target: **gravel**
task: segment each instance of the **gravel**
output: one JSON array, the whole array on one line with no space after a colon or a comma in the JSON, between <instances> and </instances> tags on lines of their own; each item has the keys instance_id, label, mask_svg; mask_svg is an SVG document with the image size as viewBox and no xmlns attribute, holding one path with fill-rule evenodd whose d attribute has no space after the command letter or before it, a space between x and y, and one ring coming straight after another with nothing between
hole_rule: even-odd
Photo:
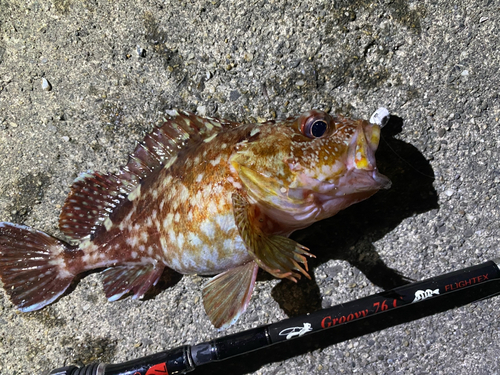
<instances>
[{"instance_id":1,"label":"gravel","mask_svg":"<svg viewBox=\"0 0 500 375\"><path fill-rule=\"evenodd\" d=\"M274 117L284 118L316 107L368 119L377 108L386 107L394 117L385 129L378 156L380 169L393 180L393 188L293 236L309 248L318 256L311 266L312 280L293 284L261 275L247 312L228 332L213 330L202 309L200 287L207 279L197 276L185 277L143 301L125 299L111 303L105 301L99 273L84 277L71 293L41 311L21 314L0 291L0 374L38 373L68 364L82 365L97 361L119 363L180 345L196 343L368 295L402 283L402 276L416 281L498 257L499 236L500 64L500 7L492 0L452 1L288 1L270 0L242 1L124 1L25 0L0 3L0 220L22 223L58 236L58 216L72 180L83 170L116 171L140 139L173 107L240 121L263 121ZM373 374L500 374L500 299L492 298L421 319L318 348L297 343L284 350L275 349L197 370L192 374L225 373L239 374L352 373Z\"/></svg>"}]
</instances>

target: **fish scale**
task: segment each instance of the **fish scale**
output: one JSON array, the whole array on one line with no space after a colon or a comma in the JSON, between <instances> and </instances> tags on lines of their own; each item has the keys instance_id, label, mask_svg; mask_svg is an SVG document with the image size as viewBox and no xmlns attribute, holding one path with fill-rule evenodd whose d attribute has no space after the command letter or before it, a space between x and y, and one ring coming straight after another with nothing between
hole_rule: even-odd
<instances>
[{"instance_id":1,"label":"fish scale","mask_svg":"<svg viewBox=\"0 0 500 375\"><path fill-rule=\"evenodd\" d=\"M51 303L61 296L77 274L103 267L103 285L107 299L114 301L129 293L135 298L141 298L167 268L183 274L217 275L203 286L203 303L209 319L215 327L224 328L234 323L248 307L259 267L276 277L296 281L302 276L308 277L307 257L314 256L306 247L288 238L293 231L304 228L372 195L380 189L389 187L390 181L377 171L374 154L379 141L380 125L312 110L297 117L258 124L242 124L198 116L184 112L171 111L164 124L154 129L135 149L128 162L117 174L83 173L75 181L60 215L60 228L69 241L64 242L34 229L12 223L0 223L0 275L12 302L23 311L37 310Z\"/></svg>"}]
</instances>

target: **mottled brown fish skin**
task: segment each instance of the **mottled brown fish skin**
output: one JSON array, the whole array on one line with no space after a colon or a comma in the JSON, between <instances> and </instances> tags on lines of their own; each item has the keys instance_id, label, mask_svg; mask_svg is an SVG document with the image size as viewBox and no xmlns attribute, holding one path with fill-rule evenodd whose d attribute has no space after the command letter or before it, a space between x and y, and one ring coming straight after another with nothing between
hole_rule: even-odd
<instances>
[{"instance_id":1,"label":"mottled brown fish skin","mask_svg":"<svg viewBox=\"0 0 500 375\"><path fill-rule=\"evenodd\" d=\"M251 126L243 126L219 134L208 142L202 142L193 150L180 155L169 169L164 168L145 179L133 200L125 204L111 217L112 225L107 229L103 226L97 231L92 245L86 248L85 268L95 268L96 263L101 265L100 259L103 252L117 264L160 262L182 274L215 274L250 260L232 217L231 195L236 188L241 186L237 176L230 170L229 157L233 154L239 140L244 139Z\"/></svg>"},{"instance_id":2,"label":"mottled brown fish skin","mask_svg":"<svg viewBox=\"0 0 500 375\"><path fill-rule=\"evenodd\" d=\"M377 172L374 154L379 142L380 127L363 120L355 120L311 110L298 117L282 121L242 125L217 119L204 119L189 113L172 112L173 116L147 136L136 148L125 167L117 174L83 173L74 183L60 217L60 230L70 239L73 246L30 228L8 223L0 223L0 275L13 302L24 312L41 308L57 299L69 285L74 276L87 270L105 267L103 282L107 298L114 301L130 291L138 299L157 281L165 266L183 274L219 275L207 282L203 290L203 301L209 318L216 327L226 327L235 322L248 305L259 266L276 277L297 280L302 275L308 277L306 256L313 256L306 248L286 237L292 232L328 217L390 185L389 179Z\"/></svg>"}]
</instances>

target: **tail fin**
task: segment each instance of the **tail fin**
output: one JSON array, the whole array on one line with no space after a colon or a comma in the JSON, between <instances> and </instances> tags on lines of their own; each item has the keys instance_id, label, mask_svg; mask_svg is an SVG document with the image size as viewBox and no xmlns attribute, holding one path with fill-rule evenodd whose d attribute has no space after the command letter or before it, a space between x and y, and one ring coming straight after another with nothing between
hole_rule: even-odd
<instances>
[{"instance_id":1,"label":"tail fin","mask_svg":"<svg viewBox=\"0 0 500 375\"><path fill-rule=\"evenodd\" d=\"M74 276L67 268L65 260L65 251L70 249L68 245L44 233L25 226L1 222L0 227L0 277L4 284L4 288L12 301L21 311L26 312L40 309L57 299L69 286Z\"/></svg>"}]
</instances>

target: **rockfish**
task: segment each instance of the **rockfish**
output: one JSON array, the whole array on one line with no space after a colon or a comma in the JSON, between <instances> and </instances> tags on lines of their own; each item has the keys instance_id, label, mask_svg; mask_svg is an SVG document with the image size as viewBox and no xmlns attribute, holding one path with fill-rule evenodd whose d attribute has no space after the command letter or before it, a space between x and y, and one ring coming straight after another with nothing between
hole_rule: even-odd
<instances>
[{"instance_id":1,"label":"rockfish","mask_svg":"<svg viewBox=\"0 0 500 375\"><path fill-rule=\"evenodd\" d=\"M225 328L234 323L247 308L254 286L259 267L276 277L295 281L302 276L308 277L307 257L313 256L308 249L287 237L294 231L326 218L390 185L389 179L378 172L374 154L378 146L381 127L388 117L387 109L379 109L369 122L313 110L294 118L255 124L243 124L199 116L181 111L167 111L168 116L162 126L156 127L132 153L127 164L116 174L89 172L81 174L74 182L59 219L60 230L67 237L64 241L23 225L0 222L0 277L11 300L20 310L26 312L41 309L62 295L77 274L103 267L103 286L107 298L113 302L128 293L139 299L157 282L166 267L183 274L217 275L205 284L202 291L204 308L213 326Z\"/></svg>"}]
</instances>

